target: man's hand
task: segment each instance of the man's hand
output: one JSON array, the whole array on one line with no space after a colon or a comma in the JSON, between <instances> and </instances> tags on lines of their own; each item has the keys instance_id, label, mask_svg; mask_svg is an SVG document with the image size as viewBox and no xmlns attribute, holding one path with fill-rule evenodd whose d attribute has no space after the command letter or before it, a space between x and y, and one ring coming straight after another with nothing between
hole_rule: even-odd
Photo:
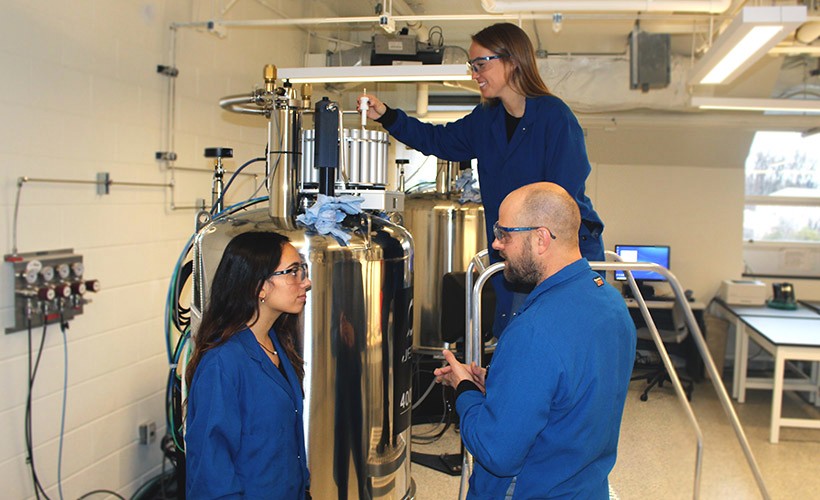
<instances>
[{"instance_id":1,"label":"man's hand","mask_svg":"<svg viewBox=\"0 0 820 500\"><path fill-rule=\"evenodd\" d=\"M470 380L477 383L483 390L483 372L481 376L480 383L476 382L476 378L473 374L473 368L465 364L459 362L451 351L447 350L443 350L442 352L448 365L434 370L434 374L436 377L436 382L455 388L457 387L462 380ZM481 368L475 367L478 371L483 371Z\"/></svg>"},{"instance_id":2,"label":"man's hand","mask_svg":"<svg viewBox=\"0 0 820 500\"><path fill-rule=\"evenodd\" d=\"M485 379L487 371L486 368L479 367L475 362L471 362L470 369L471 373L473 382L477 385L482 392L486 394L485 383Z\"/></svg>"},{"instance_id":3,"label":"man's hand","mask_svg":"<svg viewBox=\"0 0 820 500\"><path fill-rule=\"evenodd\" d=\"M372 120L378 120L386 111L388 107L374 95L370 94L363 94L357 98L357 110L361 112L362 98L367 98L367 117Z\"/></svg>"}]
</instances>

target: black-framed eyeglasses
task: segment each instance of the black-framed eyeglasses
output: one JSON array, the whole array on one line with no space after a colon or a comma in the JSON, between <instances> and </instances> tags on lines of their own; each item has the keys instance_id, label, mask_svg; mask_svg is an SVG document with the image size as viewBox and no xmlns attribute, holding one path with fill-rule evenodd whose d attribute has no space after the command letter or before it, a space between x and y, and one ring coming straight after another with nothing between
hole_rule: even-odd
<instances>
[{"instance_id":1,"label":"black-framed eyeglasses","mask_svg":"<svg viewBox=\"0 0 820 500\"><path fill-rule=\"evenodd\" d=\"M543 227L550 235L551 239L555 240L556 236L552 233L550 229L543 226L510 227L502 226L496 221L493 226L493 233L495 238L502 243L506 242L509 236L509 233L518 232L523 232L532 231Z\"/></svg>"},{"instance_id":2,"label":"black-framed eyeglasses","mask_svg":"<svg viewBox=\"0 0 820 500\"><path fill-rule=\"evenodd\" d=\"M286 269L271 273L271 278L275 276L286 275L286 283L293 284L304 282L307 277L308 263L300 263L292 266Z\"/></svg>"},{"instance_id":3,"label":"black-framed eyeglasses","mask_svg":"<svg viewBox=\"0 0 820 500\"><path fill-rule=\"evenodd\" d=\"M467 61L467 65L470 70L475 73L479 73L483 72L486 68L486 64L490 61L503 58L506 56L496 54L491 56L481 56Z\"/></svg>"}]
</instances>

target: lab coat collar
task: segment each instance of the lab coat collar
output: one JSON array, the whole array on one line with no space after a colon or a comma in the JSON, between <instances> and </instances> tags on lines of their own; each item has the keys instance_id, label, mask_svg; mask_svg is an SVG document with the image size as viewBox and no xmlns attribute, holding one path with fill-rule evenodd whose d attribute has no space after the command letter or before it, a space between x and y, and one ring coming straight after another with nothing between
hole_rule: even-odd
<instances>
[{"instance_id":1,"label":"lab coat collar","mask_svg":"<svg viewBox=\"0 0 820 500\"><path fill-rule=\"evenodd\" d=\"M285 390L286 393L292 398L298 409L301 405L301 391L295 371L277 338L275 332L272 328L268 334L271 339L276 350L280 355L280 360L287 375L287 380L282 375L270 359L264 352L250 328L246 328L240 331L237 335L249 357L259 364L264 373Z\"/></svg>"},{"instance_id":2,"label":"lab coat collar","mask_svg":"<svg viewBox=\"0 0 820 500\"><path fill-rule=\"evenodd\" d=\"M494 138L499 151L505 151L504 158L508 159L512 154L522 143L526 134L530 133L535 118L537 114L536 108L537 102L534 98L527 97L525 104L525 111L518 124L510 142L507 141L506 120L506 110L500 101L495 107L495 116L493 120Z\"/></svg>"},{"instance_id":3,"label":"lab coat collar","mask_svg":"<svg viewBox=\"0 0 820 500\"><path fill-rule=\"evenodd\" d=\"M589 271L591 268L586 258L582 257L566 266L548 278L543 281L534 288L527 297L519 312L519 314L525 310L541 295L548 292L552 288L572 279L581 273Z\"/></svg>"}]
</instances>

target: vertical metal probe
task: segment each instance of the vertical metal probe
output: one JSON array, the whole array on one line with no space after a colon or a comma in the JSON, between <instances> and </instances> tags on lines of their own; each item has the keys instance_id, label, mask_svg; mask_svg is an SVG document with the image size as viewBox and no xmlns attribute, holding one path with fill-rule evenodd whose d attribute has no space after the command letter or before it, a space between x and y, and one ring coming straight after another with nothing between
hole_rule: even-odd
<instances>
[{"instance_id":1,"label":"vertical metal probe","mask_svg":"<svg viewBox=\"0 0 820 500\"><path fill-rule=\"evenodd\" d=\"M360 105L361 119L361 127L363 131L366 127L367 117L367 112L369 108L369 98L365 96L362 96L359 101ZM363 89L363 94L366 94L366 88Z\"/></svg>"}]
</instances>

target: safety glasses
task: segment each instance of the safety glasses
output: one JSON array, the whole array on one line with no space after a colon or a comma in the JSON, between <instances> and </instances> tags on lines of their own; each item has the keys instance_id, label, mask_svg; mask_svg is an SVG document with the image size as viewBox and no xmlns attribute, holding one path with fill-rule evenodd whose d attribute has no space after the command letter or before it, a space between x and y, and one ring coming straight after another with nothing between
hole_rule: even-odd
<instances>
[{"instance_id":1,"label":"safety glasses","mask_svg":"<svg viewBox=\"0 0 820 500\"><path fill-rule=\"evenodd\" d=\"M492 60L504 58L506 56L500 55L493 55L491 56L481 56L467 61L467 65L470 70L475 73L481 73L486 70L486 65Z\"/></svg>"},{"instance_id":2,"label":"safety glasses","mask_svg":"<svg viewBox=\"0 0 820 500\"><path fill-rule=\"evenodd\" d=\"M271 274L271 278L275 276L285 276L286 283L291 284L296 284L304 282L307 277L307 273L308 267L307 263L302 263L300 264L296 264L284 270L276 271Z\"/></svg>"},{"instance_id":3,"label":"safety glasses","mask_svg":"<svg viewBox=\"0 0 820 500\"><path fill-rule=\"evenodd\" d=\"M550 229L543 226L512 227L502 226L496 221L493 226L493 234L496 239L503 244L507 242L511 234L508 233L532 231L544 227L550 235L551 239L555 240L556 236L552 233Z\"/></svg>"}]
</instances>

